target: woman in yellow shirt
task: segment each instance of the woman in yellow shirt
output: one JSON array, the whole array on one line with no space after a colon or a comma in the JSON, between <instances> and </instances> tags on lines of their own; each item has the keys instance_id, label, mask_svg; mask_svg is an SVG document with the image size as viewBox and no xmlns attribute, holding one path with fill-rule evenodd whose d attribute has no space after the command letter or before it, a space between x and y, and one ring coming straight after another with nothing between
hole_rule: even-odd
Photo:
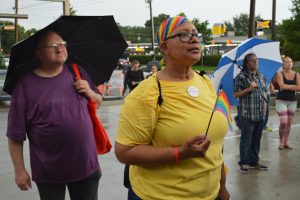
<instances>
[{"instance_id":1,"label":"woman in yellow shirt","mask_svg":"<svg viewBox=\"0 0 300 200\"><path fill-rule=\"evenodd\" d=\"M201 38L193 24L184 17L177 16L165 20L160 27L158 40L166 65L164 69L141 83L125 100L121 110L117 132L115 148L116 157L123 163L130 164L130 176L129 200L179 200L183 199L196 200L209 200L220 199L225 200L229 199L229 194L225 186L225 176L222 153L222 148L227 130L227 119L222 115L216 112L212 120L207 137L204 136L216 98L212 83L206 75L200 76L192 70L191 66L200 60L200 42Z\"/></svg>"}]
</instances>

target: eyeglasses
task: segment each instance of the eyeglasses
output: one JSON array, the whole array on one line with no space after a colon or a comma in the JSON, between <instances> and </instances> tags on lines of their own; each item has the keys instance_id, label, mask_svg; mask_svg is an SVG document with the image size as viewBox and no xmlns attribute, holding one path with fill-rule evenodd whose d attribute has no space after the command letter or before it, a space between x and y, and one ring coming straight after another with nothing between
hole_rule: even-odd
<instances>
[{"instance_id":1,"label":"eyeglasses","mask_svg":"<svg viewBox=\"0 0 300 200\"><path fill-rule=\"evenodd\" d=\"M170 39L174 38L179 37L181 42L185 43L189 43L192 39L194 35L199 41L199 42L203 42L203 35L200 33L192 33L182 32L177 34L176 34L167 38L166 39L165 41L169 39Z\"/></svg>"},{"instance_id":2,"label":"eyeglasses","mask_svg":"<svg viewBox=\"0 0 300 200\"><path fill-rule=\"evenodd\" d=\"M50 43L50 44L46 46L38 47L38 49L49 48L54 48L52 49L57 48L65 48L67 46L67 42L66 41L62 41L60 42Z\"/></svg>"}]
</instances>

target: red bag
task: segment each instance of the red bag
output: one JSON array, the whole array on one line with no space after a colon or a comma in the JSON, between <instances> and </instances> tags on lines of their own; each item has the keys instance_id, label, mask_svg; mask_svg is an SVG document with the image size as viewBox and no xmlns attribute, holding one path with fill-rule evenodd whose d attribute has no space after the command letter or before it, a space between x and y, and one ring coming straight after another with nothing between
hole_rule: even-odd
<instances>
[{"instance_id":1,"label":"red bag","mask_svg":"<svg viewBox=\"0 0 300 200\"><path fill-rule=\"evenodd\" d=\"M95 138L96 149L98 154L103 154L107 153L111 150L112 146L110 142L109 138L101 122L97 116L96 113L96 102L91 100L89 100L88 103L88 107L89 113L93 124L94 140ZM71 64L72 67L76 76L76 79L79 80L81 79L80 72L79 72L77 64Z\"/></svg>"}]
</instances>

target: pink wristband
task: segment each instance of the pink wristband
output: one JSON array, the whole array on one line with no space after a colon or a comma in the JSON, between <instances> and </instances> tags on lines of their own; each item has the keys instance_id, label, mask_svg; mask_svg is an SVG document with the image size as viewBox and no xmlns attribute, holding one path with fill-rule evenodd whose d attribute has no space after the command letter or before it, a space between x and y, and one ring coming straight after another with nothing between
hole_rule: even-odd
<instances>
[{"instance_id":1,"label":"pink wristband","mask_svg":"<svg viewBox=\"0 0 300 200\"><path fill-rule=\"evenodd\" d=\"M177 162L178 164L180 160L179 159L179 148L178 147L174 147L173 150L176 164Z\"/></svg>"}]
</instances>

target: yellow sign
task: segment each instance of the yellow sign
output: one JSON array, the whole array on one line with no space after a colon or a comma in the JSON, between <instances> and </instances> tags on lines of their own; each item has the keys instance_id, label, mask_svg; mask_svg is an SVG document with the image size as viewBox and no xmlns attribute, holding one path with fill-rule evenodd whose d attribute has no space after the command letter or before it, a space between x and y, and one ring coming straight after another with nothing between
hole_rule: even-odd
<instances>
[{"instance_id":1,"label":"yellow sign","mask_svg":"<svg viewBox=\"0 0 300 200\"><path fill-rule=\"evenodd\" d=\"M15 26L13 25L6 25L8 26L4 26L3 29L4 30L15 30Z\"/></svg>"},{"instance_id":2,"label":"yellow sign","mask_svg":"<svg viewBox=\"0 0 300 200\"><path fill-rule=\"evenodd\" d=\"M259 21L257 19L256 24L256 29L270 29L271 27L271 20L267 20Z\"/></svg>"}]
</instances>

